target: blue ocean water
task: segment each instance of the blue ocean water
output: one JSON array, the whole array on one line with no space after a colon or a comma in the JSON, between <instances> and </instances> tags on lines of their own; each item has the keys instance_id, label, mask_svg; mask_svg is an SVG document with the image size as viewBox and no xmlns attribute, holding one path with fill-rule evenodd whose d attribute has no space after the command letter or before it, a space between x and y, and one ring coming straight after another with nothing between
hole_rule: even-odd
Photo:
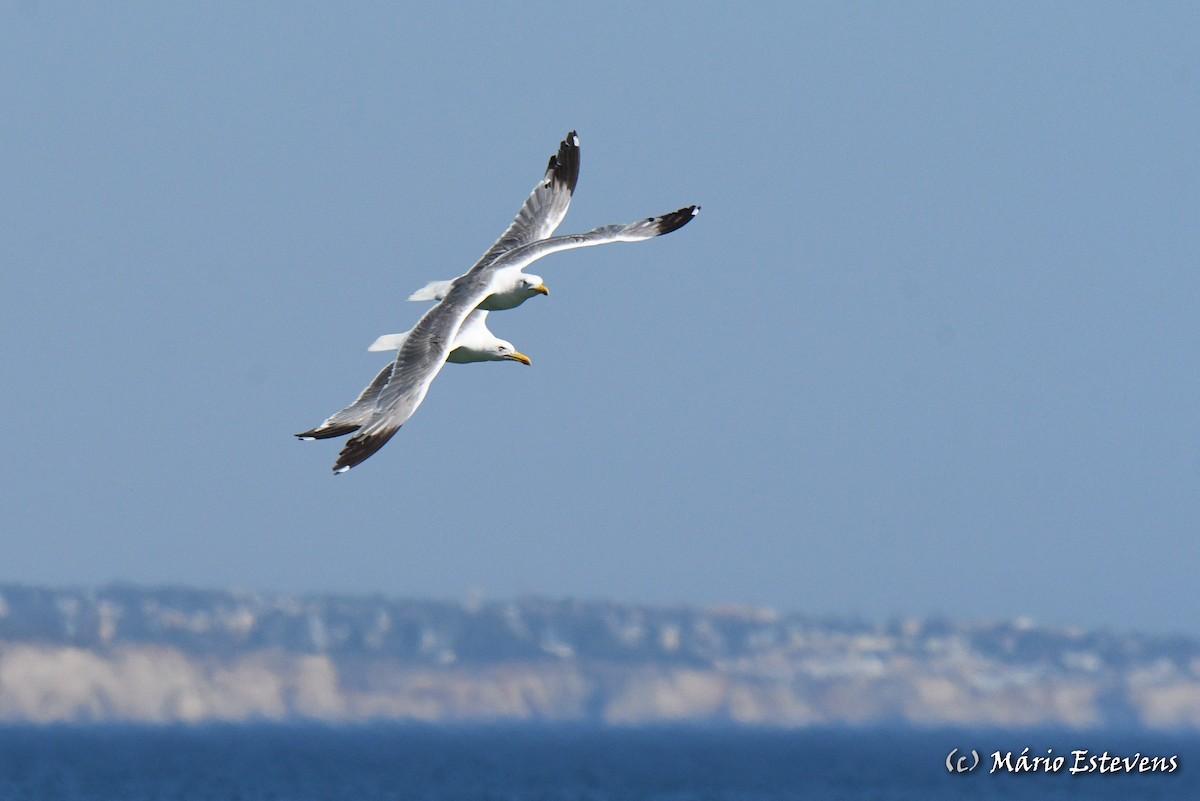
<instances>
[{"instance_id":1,"label":"blue ocean water","mask_svg":"<svg viewBox=\"0 0 1200 801\"><path fill-rule=\"evenodd\" d=\"M1090 799L1200 799L1200 734L841 730L769 731L733 729L536 727L441 728L379 725L346 727L255 725L180 727L103 726L71 727L0 726L0 801L285 801L494 799L498 801L766 801L810 799ZM1069 773L1074 749L1095 754L1176 757L1177 769L1169 773ZM989 773L995 751L1013 752L1012 765L1026 747L1028 756L1066 755L1066 765L1056 773ZM971 749L980 753L980 766L970 773L950 774L946 758L955 747L972 762Z\"/></svg>"}]
</instances>

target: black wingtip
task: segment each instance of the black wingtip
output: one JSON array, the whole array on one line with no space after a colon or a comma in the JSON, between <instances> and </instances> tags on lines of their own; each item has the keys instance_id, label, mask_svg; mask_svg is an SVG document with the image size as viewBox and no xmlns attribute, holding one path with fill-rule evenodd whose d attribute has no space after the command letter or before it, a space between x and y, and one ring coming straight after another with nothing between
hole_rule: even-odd
<instances>
[{"instance_id":1,"label":"black wingtip","mask_svg":"<svg viewBox=\"0 0 1200 801\"><path fill-rule=\"evenodd\" d=\"M366 435L360 434L354 437L346 443L333 467L333 473L338 474L343 473L360 464L381 449L400 428L397 427Z\"/></svg>"},{"instance_id":2,"label":"black wingtip","mask_svg":"<svg viewBox=\"0 0 1200 801\"><path fill-rule=\"evenodd\" d=\"M321 427L315 428L305 432L294 434L299 439L304 441L333 438L352 433L358 429L359 425L341 425L339 426Z\"/></svg>"},{"instance_id":3,"label":"black wingtip","mask_svg":"<svg viewBox=\"0 0 1200 801\"><path fill-rule=\"evenodd\" d=\"M672 232L681 228L692 220L699 213L700 205L692 205L664 215L658 219L658 232L660 235Z\"/></svg>"},{"instance_id":4,"label":"black wingtip","mask_svg":"<svg viewBox=\"0 0 1200 801\"><path fill-rule=\"evenodd\" d=\"M566 186L569 191L573 192L578 180L580 164L579 151L579 138L573 129L564 138L560 144L557 154L551 157L548 174L552 173L552 179Z\"/></svg>"}]
</instances>

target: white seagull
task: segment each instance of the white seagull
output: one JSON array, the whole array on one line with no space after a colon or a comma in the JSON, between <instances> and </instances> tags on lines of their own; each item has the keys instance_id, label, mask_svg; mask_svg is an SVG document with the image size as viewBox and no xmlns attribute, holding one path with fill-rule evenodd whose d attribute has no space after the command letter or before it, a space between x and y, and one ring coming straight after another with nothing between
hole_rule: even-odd
<instances>
[{"instance_id":1,"label":"white seagull","mask_svg":"<svg viewBox=\"0 0 1200 801\"><path fill-rule=\"evenodd\" d=\"M552 158L545 178L535 189L508 230L470 270L439 290L440 302L426 312L408 333L384 337L381 346L396 345L397 358L380 372L355 402L311 431L296 435L303 439L327 438L357 431L346 444L333 468L335 473L345 472L377 452L416 411L437 374L458 347L465 328L468 335L487 330L482 312L495 308L512 308L534 294L547 294L540 280L523 272L524 267L553 252L618 242L637 242L674 231L686 224L699 212L699 206L688 206L668 214L623 225L608 225L580 234L550 236L565 215L578 174L578 138L573 131L561 143L558 155ZM516 359L514 355L500 356L494 351L491 357L478 360Z\"/></svg>"},{"instance_id":2,"label":"white seagull","mask_svg":"<svg viewBox=\"0 0 1200 801\"><path fill-rule=\"evenodd\" d=\"M516 350L512 343L497 337L487 328L486 319L488 312L477 307L466 318L460 327L454 342L454 347L447 358L447 362L462 364L490 361L514 360L529 365L532 361ZM380 336L368 348L369 352L398 351L412 331Z\"/></svg>"},{"instance_id":3,"label":"white seagull","mask_svg":"<svg viewBox=\"0 0 1200 801\"><path fill-rule=\"evenodd\" d=\"M531 359L516 350L510 342L495 337L485 324L488 312L477 309L469 314L461 325L452 350L446 358L447 362L461 364L509 360L531 365ZM337 437L352 433L371 418L379 392L390 380L395 364L393 360L387 364L353 403L328 418L318 427L296 435L299 439L307 441ZM399 350L412 331L381 336L367 349L372 352Z\"/></svg>"},{"instance_id":4,"label":"white seagull","mask_svg":"<svg viewBox=\"0 0 1200 801\"><path fill-rule=\"evenodd\" d=\"M510 226L475 265L485 264L514 248L550 236L565 217L579 173L579 138L572 130L560 144L558 153L550 157L545 175L534 188ZM486 326L487 309L476 308L464 321L460 327L447 361L453 363L513 360L529 365L532 361L507 341L496 337ZM394 362L387 365L353 403L326 419L321 425L295 436L306 441L344 436L356 430L370 417L377 395L390 378ZM539 277L527 275L515 276L498 304L510 309L534 294L549 294ZM380 336L367 350L374 352L399 349L412 331ZM443 296L452 282L436 282L446 285Z\"/></svg>"},{"instance_id":5,"label":"white seagull","mask_svg":"<svg viewBox=\"0 0 1200 801\"><path fill-rule=\"evenodd\" d=\"M561 143L557 154L551 157L545 176L529 197L512 224L474 266L478 267L492 262L517 247L549 237L561 223L567 213L578 178L580 163L580 141L575 131L570 131ZM496 289L477 307L483 310L496 311L512 309L537 294L549 295L541 277L526 273L518 266L508 268L496 280ZM408 297L409 301L441 301L453 286L453 280L431 282Z\"/></svg>"}]
</instances>

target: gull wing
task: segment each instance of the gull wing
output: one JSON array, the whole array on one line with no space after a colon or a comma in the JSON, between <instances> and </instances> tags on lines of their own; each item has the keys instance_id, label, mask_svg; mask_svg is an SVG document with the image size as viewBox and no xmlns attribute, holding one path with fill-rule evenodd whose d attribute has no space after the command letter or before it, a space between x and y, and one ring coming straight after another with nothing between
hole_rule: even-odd
<instances>
[{"instance_id":1,"label":"gull wing","mask_svg":"<svg viewBox=\"0 0 1200 801\"><path fill-rule=\"evenodd\" d=\"M578 179L580 164L580 143L575 131L570 131L560 144L557 154L550 157L545 175L529 196L511 225L481 258L476 265L489 263L502 254L521 246L550 236L559 226L567 213Z\"/></svg>"},{"instance_id":2,"label":"gull wing","mask_svg":"<svg viewBox=\"0 0 1200 801\"><path fill-rule=\"evenodd\" d=\"M358 397L353 403L328 418L319 427L294 435L303 440L324 439L341 436L355 431L370 418L374 411L377 398L380 392L390 379L395 361L388 363Z\"/></svg>"},{"instance_id":3,"label":"gull wing","mask_svg":"<svg viewBox=\"0 0 1200 801\"><path fill-rule=\"evenodd\" d=\"M649 239L678 230L692 220L699 212L700 206L689 206L661 216L646 218L629 224L603 226L584 233L549 237L525 244L506 253L490 263L476 266L465 278L477 273L488 274L515 267L522 270L528 265L549 254L564 250L621 242L635 242Z\"/></svg>"},{"instance_id":4,"label":"gull wing","mask_svg":"<svg viewBox=\"0 0 1200 801\"><path fill-rule=\"evenodd\" d=\"M571 130L560 144L557 154L551 156L545 175L531 193L511 225L478 261L474 267L486 265L511 250L550 236L561 223L567 213L578 178L580 164L579 153L579 137ZM449 290L453 281L433 281L408 297L410 301L441 300Z\"/></svg>"},{"instance_id":5,"label":"gull wing","mask_svg":"<svg viewBox=\"0 0 1200 801\"><path fill-rule=\"evenodd\" d=\"M496 338L487 326L486 319L489 311L476 308L469 313L460 325L456 338L456 342L466 342L473 345L480 342L485 342Z\"/></svg>"},{"instance_id":6,"label":"gull wing","mask_svg":"<svg viewBox=\"0 0 1200 801\"><path fill-rule=\"evenodd\" d=\"M328 418L318 427L295 435L302 440L326 439L353 433L372 417L379 394L391 379L396 363L394 359L384 367L353 403ZM475 309L471 311L463 321L455 338L455 346L466 338L477 337L480 342L495 338L486 325L487 311ZM412 332L380 336L368 350L372 351L399 350Z\"/></svg>"}]
</instances>

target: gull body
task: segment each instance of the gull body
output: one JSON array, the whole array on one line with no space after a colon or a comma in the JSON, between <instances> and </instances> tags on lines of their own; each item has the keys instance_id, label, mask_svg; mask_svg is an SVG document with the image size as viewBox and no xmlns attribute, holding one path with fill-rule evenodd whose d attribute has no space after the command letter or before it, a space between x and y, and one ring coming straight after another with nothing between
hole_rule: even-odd
<instances>
[{"instance_id":1,"label":"gull body","mask_svg":"<svg viewBox=\"0 0 1200 801\"><path fill-rule=\"evenodd\" d=\"M518 269L507 275L498 277L496 290L486 298L477 308L488 311L501 311L515 308L536 295L548 295L549 292L540 276L524 273ZM441 301L452 286L453 280L431 282L411 295L407 300L414 301Z\"/></svg>"},{"instance_id":2,"label":"gull body","mask_svg":"<svg viewBox=\"0 0 1200 801\"><path fill-rule=\"evenodd\" d=\"M460 327L453 346L446 362L462 364L490 361L514 360L529 365L529 358L518 352L511 342L498 338L487 328L486 321L487 311L477 307L467 317ZM398 351L407 337L411 334L411 330L407 332L380 336L368 348L369 352Z\"/></svg>"}]
</instances>

